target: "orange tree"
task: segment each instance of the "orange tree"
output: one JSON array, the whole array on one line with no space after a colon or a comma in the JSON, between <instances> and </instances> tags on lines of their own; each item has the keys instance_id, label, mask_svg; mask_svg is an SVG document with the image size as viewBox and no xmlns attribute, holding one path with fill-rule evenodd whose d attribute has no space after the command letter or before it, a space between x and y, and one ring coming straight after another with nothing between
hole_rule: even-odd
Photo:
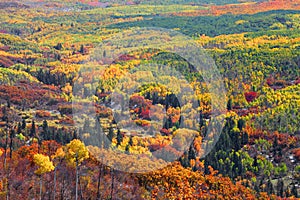
<instances>
[{"instance_id":1,"label":"orange tree","mask_svg":"<svg viewBox=\"0 0 300 200\"><path fill-rule=\"evenodd\" d=\"M151 192L151 198L154 199L255 199L255 192L244 186L238 182L234 184L229 178L220 175L216 175L217 171L210 167L210 174L204 176L203 170L197 171L195 172L190 169L182 167L179 163L174 163L163 169L155 171L150 173L137 175L140 185L144 187Z\"/></svg>"}]
</instances>

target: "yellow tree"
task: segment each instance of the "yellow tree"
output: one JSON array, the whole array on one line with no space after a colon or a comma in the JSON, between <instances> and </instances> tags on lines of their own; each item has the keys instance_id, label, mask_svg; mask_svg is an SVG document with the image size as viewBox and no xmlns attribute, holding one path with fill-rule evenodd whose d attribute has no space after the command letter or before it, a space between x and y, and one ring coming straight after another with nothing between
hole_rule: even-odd
<instances>
[{"instance_id":1,"label":"yellow tree","mask_svg":"<svg viewBox=\"0 0 300 200\"><path fill-rule=\"evenodd\" d=\"M47 156L40 154L35 154L33 160L35 164L39 167L34 173L38 175L40 178L40 200L42 199L42 175L55 169L52 162L50 161L49 156Z\"/></svg>"},{"instance_id":2,"label":"yellow tree","mask_svg":"<svg viewBox=\"0 0 300 200\"><path fill-rule=\"evenodd\" d=\"M89 158L89 154L87 149L81 140L75 139L68 144L67 144L65 149L67 162L71 165L75 167L76 171L76 186L75 193L76 191L75 198L77 200L78 198L78 185L79 175L78 173L80 164L86 159Z\"/></svg>"}]
</instances>

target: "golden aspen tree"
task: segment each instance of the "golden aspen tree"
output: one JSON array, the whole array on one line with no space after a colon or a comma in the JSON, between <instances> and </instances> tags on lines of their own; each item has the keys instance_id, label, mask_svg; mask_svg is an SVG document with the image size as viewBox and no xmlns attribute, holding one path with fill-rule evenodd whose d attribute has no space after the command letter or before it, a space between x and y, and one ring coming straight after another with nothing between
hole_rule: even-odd
<instances>
[{"instance_id":1,"label":"golden aspen tree","mask_svg":"<svg viewBox=\"0 0 300 200\"><path fill-rule=\"evenodd\" d=\"M40 200L42 199L42 175L53 170L54 170L54 168L53 164L50 160L49 156L47 156L40 154L35 154L33 160L35 164L39 167L38 169L33 172L38 175L40 179Z\"/></svg>"},{"instance_id":2,"label":"golden aspen tree","mask_svg":"<svg viewBox=\"0 0 300 200\"><path fill-rule=\"evenodd\" d=\"M86 159L89 158L89 154L87 149L81 140L75 139L70 142L70 143L66 145L66 150L65 148L67 162L71 165L75 167L76 171L76 186L75 193L76 191L75 198L77 200L78 198L78 185L79 175L78 173L80 164Z\"/></svg>"}]
</instances>

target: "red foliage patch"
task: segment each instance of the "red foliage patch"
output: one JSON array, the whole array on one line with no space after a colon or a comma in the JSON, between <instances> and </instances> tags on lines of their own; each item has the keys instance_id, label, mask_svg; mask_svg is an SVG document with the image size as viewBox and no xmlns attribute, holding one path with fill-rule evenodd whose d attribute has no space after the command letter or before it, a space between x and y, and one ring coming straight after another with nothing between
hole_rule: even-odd
<instances>
[{"instance_id":1,"label":"red foliage patch","mask_svg":"<svg viewBox=\"0 0 300 200\"><path fill-rule=\"evenodd\" d=\"M118 59L118 61L128 61L136 59L136 57L131 55L125 54L123 55L121 55Z\"/></svg>"},{"instance_id":2,"label":"red foliage patch","mask_svg":"<svg viewBox=\"0 0 300 200\"><path fill-rule=\"evenodd\" d=\"M247 101L247 102L251 102L255 100L258 96L257 92L247 92L244 94Z\"/></svg>"},{"instance_id":3,"label":"red foliage patch","mask_svg":"<svg viewBox=\"0 0 300 200\"><path fill-rule=\"evenodd\" d=\"M4 99L10 99L11 103L22 106L21 105L24 103L27 105L33 106L34 101L37 105L35 106L47 104L49 102L54 98L58 100L62 100L60 98L60 92L58 89L54 90L50 90L49 88L45 89L41 88L40 84L21 82L13 86L5 85L0 85L0 97Z\"/></svg>"},{"instance_id":4,"label":"red foliage patch","mask_svg":"<svg viewBox=\"0 0 300 200\"><path fill-rule=\"evenodd\" d=\"M293 145L297 144L298 140L299 140L297 137L289 135L289 134L278 133L277 131L273 132L266 132L262 130L253 128L247 125L244 130L248 133L249 137L249 144L254 144L254 141L259 138L274 142L275 138L277 138L278 142L278 145L283 148Z\"/></svg>"},{"instance_id":5,"label":"red foliage patch","mask_svg":"<svg viewBox=\"0 0 300 200\"><path fill-rule=\"evenodd\" d=\"M0 56L0 66L6 67L7 68L15 64L14 63L10 58L4 56Z\"/></svg>"},{"instance_id":6,"label":"red foliage patch","mask_svg":"<svg viewBox=\"0 0 300 200\"><path fill-rule=\"evenodd\" d=\"M5 51L9 51L10 47L11 46L8 46L4 45L6 46L2 46L1 45L0 50ZM0 32L1 34L1 30Z\"/></svg>"},{"instance_id":7,"label":"red foliage patch","mask_svg":"<svg viewBox=\"0 0 300 200\"><path fill-rule=\"evenodd\" d=\"M70 125L74 125L74 120L72 118L68 117L65 118L60 120L59 123L61 124Z\"/></svg>"},{"instance_id":8,"label":"red foliage patch","mask_svg":"<svg viewBox=\"0 0 300 200\"><path fill-rule=\"evenodd\" d=\"M135 95L130 98L129 105L130 109L132 109L132 110L136 108L146 108L150 109L150 107L152 104L150 100L146 99L143 96Z\"/></svg>"},{"instance_id":9,"label":"red foliage patch","mask_svg":"<svg viewBox=\"0 0 300 200\"><path fill-rule=\"evenodd\" d=\"M162 135L166 135L167 136L171 134L171 132L167 129L164 128L160 130L160 132Z\"/></svg>"},{"instance_id":10,"label":"red foliage patch","mask_svg":"<svg viewBox=\"0 0 300 200\"><path fill-rule=\"evenodd\" d=\"M149 146L149 150L152 152L156 151L160 149L161 149L167 145L161 144L152 144L150 145Z\"/></svg>"},{"instance_id":11,"label":"red foliage patch","mask_svg":"<svg viewBox=\"0 0 300 200\"><path fill-rule=\"evenodd\" d=\"M293 150L293 154L294 154L297 160L300 160L300 148L295 149Z\"/></svg>"},{"instance_id":12,"label":"red foliage patch","mask_svg":"<svg viewBox=\"0 0 300 200\"><path fill-rule=\"evenodd\" d=\"M145 119L149 120L150 118L150 112L149 108L142 108L142 110L140 114L140 117L143 119Z\"/></svg>"},{"instance_id":13,"label":"red foliage patch","mask_svg":"<svg viewBox=\"0 0 300 200\"><path fill-rule=\"evenodd\" d=\"M72 114L73 108L72 104L61 104L63 105L59 105L58 110L60 113L65 115ZM82 106L78 105L76 105L76 106L78 110L82 110Z\"/></svg>"},{"instance_id":14,"label":"red foliage patch","mask_svg":"<svg viewBox=\"0 0 300 200\"><path fill-rule=\"evenodd\" d=\"M99 117L103 118L112 116L112 110L104 106L100 105L97 105L96 103L95 107L96 113Z\"/></svg>"}]
</instances>

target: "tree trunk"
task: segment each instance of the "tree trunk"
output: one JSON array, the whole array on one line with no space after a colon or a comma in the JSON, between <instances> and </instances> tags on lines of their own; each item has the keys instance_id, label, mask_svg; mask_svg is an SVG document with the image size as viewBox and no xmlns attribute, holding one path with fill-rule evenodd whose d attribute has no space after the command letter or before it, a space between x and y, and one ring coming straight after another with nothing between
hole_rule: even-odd
<instances>
[{"instance_id":1,"label":"tree trunk","mask_svg":"<svg viewBox=\"0 0 300 200\"><path fill-rule=\"evenodd\" d=\"M63 177L62 183L61 192L60 197L61 195L60 199L63 200L64 200L64 196L65 184L65 178Z\"/></svg>"},{"instance_id":2,"label":"tree trunk","mask_svg":"<svg viewBox=\"0 0 300 200\"><path fill-rule=\"evenodd\" d=\"M40 198L38 199L42 200L42 176L40 176L40 190L39 194Z\"/></svg>"},{"instance_id":3,"label":"tree trunk","mask_svg":"<svg viewBox=\"0 0 300 200\"><path fill-rule=\"evenodd\" d=\"M75 196L75 200L78 200L78 162L76 158L76 181Z\"/></svg>"},{"instance_id":4,"label":"tree trunk","mask_svg":"<svg viewBox=\"0 0 300 200\"><path fill-rule=\"evenodd\" d=\"M54 181L53 194L53 200L57 199L56 198L56 177L57 167L55 167L54 172Z\"/></svg>"},{"instance_id":5,"label":"tree trunk","mask_svg":"<svg viewBox=\"0 0 300 200\"><path fill-rule=\"evenodd\" d=\"M111 195L110 199L112 200L113 199L113 195L114 183L114 171L111 167Z\"/></svg>"},{"instance_id":6,"label":"tree trunk","mask_svg":"<svg viewBox=\"0 0 300 200\"><path fill-rule=\"evenodd\" d=\"M6 169L7 155L8 140L8 130L6 133L5 145L4 150L4 160L3 165L5 171Z\"/></svg>"},{"instance_id":7,"label":"tree trunk","mask_svg":"<svg viewBox=\"0 0 300 200\"><path fill-rule=\"evenodd\" d=\"M99 169L98 181L97 186L97 195L96 199L99 200L101 199L100 190L101 181L102 169L102 164L100 164Z\"/></svg>"},{"instance_id":8,"label":"tree trunk","mask_svg":"<svg viewBox=\"0 0 300 200\"><path fill-rule=\"evenodd\" d=\"M6 200L9 200L10 198L10 186L8 176L7 177L7 187Z\"/></svg>"},{"instance_id":9,"label":"tree trunk","mask_svg":"<svg viewBox=\"0 0 300 200\"><path fill-rule=\"evenodd\" d=\"M6 200L9 200L10 198L9 177L9 171L7 165L7 154L8 142L8 138L9 130L7 130L6 133L5 145L4 152L4 161L3 165L7 180L6 189Z\"/></svg>"},{"instance_id":10,"label":"tree trunk","mask_svg":"<svg viewBox=\"0 0 300 200\"><path fill-rule=\"evenodd\" d=\"M10 146L9 144L10 151L9 156L11 160L12 158L12 154L13 148L12 150L13 142L13 138L11 138L10 141Z\"/></svg>"}]
</instances>

